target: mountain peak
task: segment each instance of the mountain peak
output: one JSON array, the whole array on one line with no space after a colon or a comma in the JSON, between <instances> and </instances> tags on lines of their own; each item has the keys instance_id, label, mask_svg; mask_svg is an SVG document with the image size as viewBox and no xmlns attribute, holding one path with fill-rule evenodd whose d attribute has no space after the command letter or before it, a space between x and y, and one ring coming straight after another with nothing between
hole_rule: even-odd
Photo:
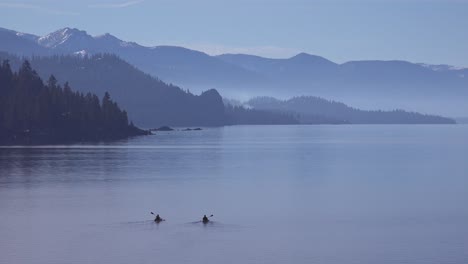
<instances>
[{"instance_id":1,"label":"mountain peak","mask_svg":"<svg viewBox=\"0 0 468 264\"><path fill-rule=\"evenodd\" d=\"M50 35L60 35L64 36L77 35L88 35L86 31L82 30L80 30L76 28L65 27L49 34Z\"/></svg>"},{"instance_id":2,"label":"mountain peak","mask_svg":"<svg viewBox=\"0 0 468 264\"><path fill-rule=\"evenodd\" d=\"M94 37L94 38L101 39L111 40L115 40L122 41L113 35L109 33L104 33L106 34L99 35Z\"/></svg>"},{"instance_id":3,"label":"mountain peak","mask_svg":"<svg viewBox=\"0 0 468 264\"><path fill-rule=\"evenodd\" d=\"M86 33L88 32L74 28L65 27L49 34L38 39L38 43L43 46L50 48L54 48L63 44L72 38L83 39L89 38L92 37Z\"/></svg>"},{"instance_id":4,"label":"mountain peak","mask_svg":"<svg viewBox=\"0 0 468 264\"><path fill-rule=\"evenodd\" d=\"M292 57L294 58L295 57L297 58L306 57L310 57L314 56L305 52L301 52L296 55Z\"/></svg>"},{"instance_id":5,"label":"mountain peak","mask_svg":"<svg viewBox=\"0 0 468 264\"><path fill-rule=\"evenodd\" d=\"M305 63L310 64L310 63L317 64L315 63L324 64L335 65L335 63L331 61L320 56L308 54L309 53L302 52L290 58L289 60L301 63Z\"/></svg>"},{"instance_id":6,"label":"mountain peak","mask_svg":"<svg viewBox=\"0 0 468 264\"><path fill-rule=\"evenodd\" d=\"M113 35L109 33L104 33L106 34L99 35L92 37L96 40L99 41L100 44L98 45L103 45L109 47L113 46L128 47L137 47L140 45L134 42L130 42L122 40Z\"/></svg>"},{"instance_id":7,"label":"mountain peak","mask_svg":"<svg viewBox=\"0 0 468 264\"><path fill-rule=\"evenodd\" d=\"M304 52L301 52L294 56L289 59L296 60L307 60L314 59L327 60L324 58L316 55L312 55Z\"/></svg>"}]
</instances>

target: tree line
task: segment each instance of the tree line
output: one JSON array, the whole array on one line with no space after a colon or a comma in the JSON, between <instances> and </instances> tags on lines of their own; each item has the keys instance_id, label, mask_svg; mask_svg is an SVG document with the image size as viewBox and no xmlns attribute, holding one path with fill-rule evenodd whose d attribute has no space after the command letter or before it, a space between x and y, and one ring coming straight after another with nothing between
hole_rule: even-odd
<instances>
[{"instance_id":1,"label":"tree line","mask_svg":"<svg viewBox=\"0 0 468 264\"><path fill-rule=\"evenodd\" d=\"M246 103L256 109L285 112L286 113L294 113L300 122L304 124L314 124L318 123L337 124L453 124L456 122L452 119L435 115L430 115L400 110L385 111L377 110L362 110L351 107L343 103L327 100L319 97L309 96L300 96L285 100L281 100L270 97L256 97Z\"/></svg>"},{"instance_id":2,"label":"tree line","mask_svg":"<svg viewBox=\"0 0 468 264\"><path fill-rule=\"evenodd\" d=\"M116 102L111 100L109 93L105 93L101 101L97 95L89 93L85 94L73 91L67 82L62 86L58 84L57 80L52 74L45 85L26 59L17 72L13 72L7 59L0 66L0 142L7 143L35 143L65 141L91 141L123 138L134 135L146 134L146 132L137 128L131 123L129 124L127 112L120 109Z\"/></svg>"},{"instance_id":3,"label":"tree line","mask_svg":"<svg viewBox=\"0 0 468 264\"><path fill-rule=\"evenodd\" d=\"M248 108L241 106L235 106L230 104L226 104L224 109L226 124L229 125L268 125L279 124L283 125L288 124L300 124L299 120L292 114L284 112L276 111L272 111L253 109Z\"/></svg>"}]
</instances>

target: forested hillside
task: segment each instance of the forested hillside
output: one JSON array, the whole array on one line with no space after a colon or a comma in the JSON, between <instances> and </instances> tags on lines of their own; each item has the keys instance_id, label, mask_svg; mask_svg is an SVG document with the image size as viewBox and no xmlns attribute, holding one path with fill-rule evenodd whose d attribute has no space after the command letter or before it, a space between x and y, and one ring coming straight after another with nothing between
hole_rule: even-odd
<instances>
[{"instance_id":1,"label":"forested hillside","mask_svg":"<svg viewBox=\"0 0 468 264\"><path fill-rule=\"evenodd\" d=\"M283 124L300 124L299 120L292 114L275 111L265 110L252 109L246 108L242 106L235 106L227 104L225 108L226 122L227 125L237 125L235 124L244 125L260 125Z\"/></svg>"},{"instance_id":2,"label":"forested hillside","mask_svg":"<svg viewBox=\"0 0 468 264\"><path fill-rule=\"evenodd\" d=\"M288 100L280 100L270 97L258 97L252 99L246 103L255 109L278 111L297 114L299 120L303 123L316 123L318 117L334 120L338 123L367 124L451 124L456 122L452 119L434 115L428 115L412 112L408 112L403 110L385 111L369 111L352 108L343 103L327 100L322 98L310 96L293 97Z\"/></svg>"},{"instance_id":3,"label":"forested hillside","mask_svg":"<svg viewBox=\"0 0 468 264\"><path fill-rule=\"evenodd\" d=\"M46 85L33 69L28 61L24 62L17 73L12 71L8 61L4 61L0 67L0 142L8 144L47 143L53 143L73 141L91 141L117 139L138 135L148 134L129 123L126 111L120 109L116 102L111 100L110 95L106 92L101 102L95 94L74 92L67 82L62 86L58 84L54 76L50 76Z\"/></svg>"},{"instance_id":4,"label":"forested hillside","mask_svg":"<svg viewBox=\"0 0 468 264\"><path fill-rule=\"evenodd\" d=\"M165 83L137 69L114 55L105 54L90 56L64 56L34 57L30 58L31 65L35 68L40 76L44 79L53 74L60 80L67 80L74 89L84 93L91 92L103 96L106 91L112 94L113 98L128 111L129 117L137 125L147 127L154 127L162 125L181 126L218 126L224 124L224 107L221 96L214 90L208 90L200 95L196 95L173 85ZM0 58L9 59L13 68L19 68L22 58L0 52Z\"/></svg>"}]
</instances>

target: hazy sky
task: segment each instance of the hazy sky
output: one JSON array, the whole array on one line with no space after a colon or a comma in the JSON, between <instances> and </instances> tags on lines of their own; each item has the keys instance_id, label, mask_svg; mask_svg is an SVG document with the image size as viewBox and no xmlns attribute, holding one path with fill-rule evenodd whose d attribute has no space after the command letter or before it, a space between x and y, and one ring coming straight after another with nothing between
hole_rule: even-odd
<instances>
[{"instance_id":1,"label":"hazy sky","mask_svg":"<svg viewBox=\"0 0 468 264\"><path fill-rule=\"evenodd\" d=\"M365 59L399 59L437 64L449 64L468 67L468 0L262 0L83 0L79 1L59 0L0 0L0 26L20 31L42 35L63 27L74 27L85 30L92 35L102 34L108 32L122 39L134 41L147 46L162 45L179 45L204 51L211 54L227 53L248 53L271 57L287 57L302 51L322 56L337 62Z\"/></svg>"}]
</instances>

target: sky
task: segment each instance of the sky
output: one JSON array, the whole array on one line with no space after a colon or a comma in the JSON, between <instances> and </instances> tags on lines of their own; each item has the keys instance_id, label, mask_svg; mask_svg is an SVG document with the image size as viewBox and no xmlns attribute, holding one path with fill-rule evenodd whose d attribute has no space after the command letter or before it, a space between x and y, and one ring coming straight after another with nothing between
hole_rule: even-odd
<instances>
[{"instance_id":1,"label":"sky","mask_svg":"<svg viewBox=\"0 0 468 264\"><path fill-rule=\"evenodd\" d=\"M167 45L176 45L204 51L209 54L234 53L244 53L276 58L285 58L303 52L322 56L338 63L354 60L401 60L468 67L468 0L82 0L78 1L64 0L0 0L0 27L38 35L45 35L60 28L69 27L85 30L92 35L110 33L124 40L133 41L146 46Z\"/></svg>"}]
</instances>

